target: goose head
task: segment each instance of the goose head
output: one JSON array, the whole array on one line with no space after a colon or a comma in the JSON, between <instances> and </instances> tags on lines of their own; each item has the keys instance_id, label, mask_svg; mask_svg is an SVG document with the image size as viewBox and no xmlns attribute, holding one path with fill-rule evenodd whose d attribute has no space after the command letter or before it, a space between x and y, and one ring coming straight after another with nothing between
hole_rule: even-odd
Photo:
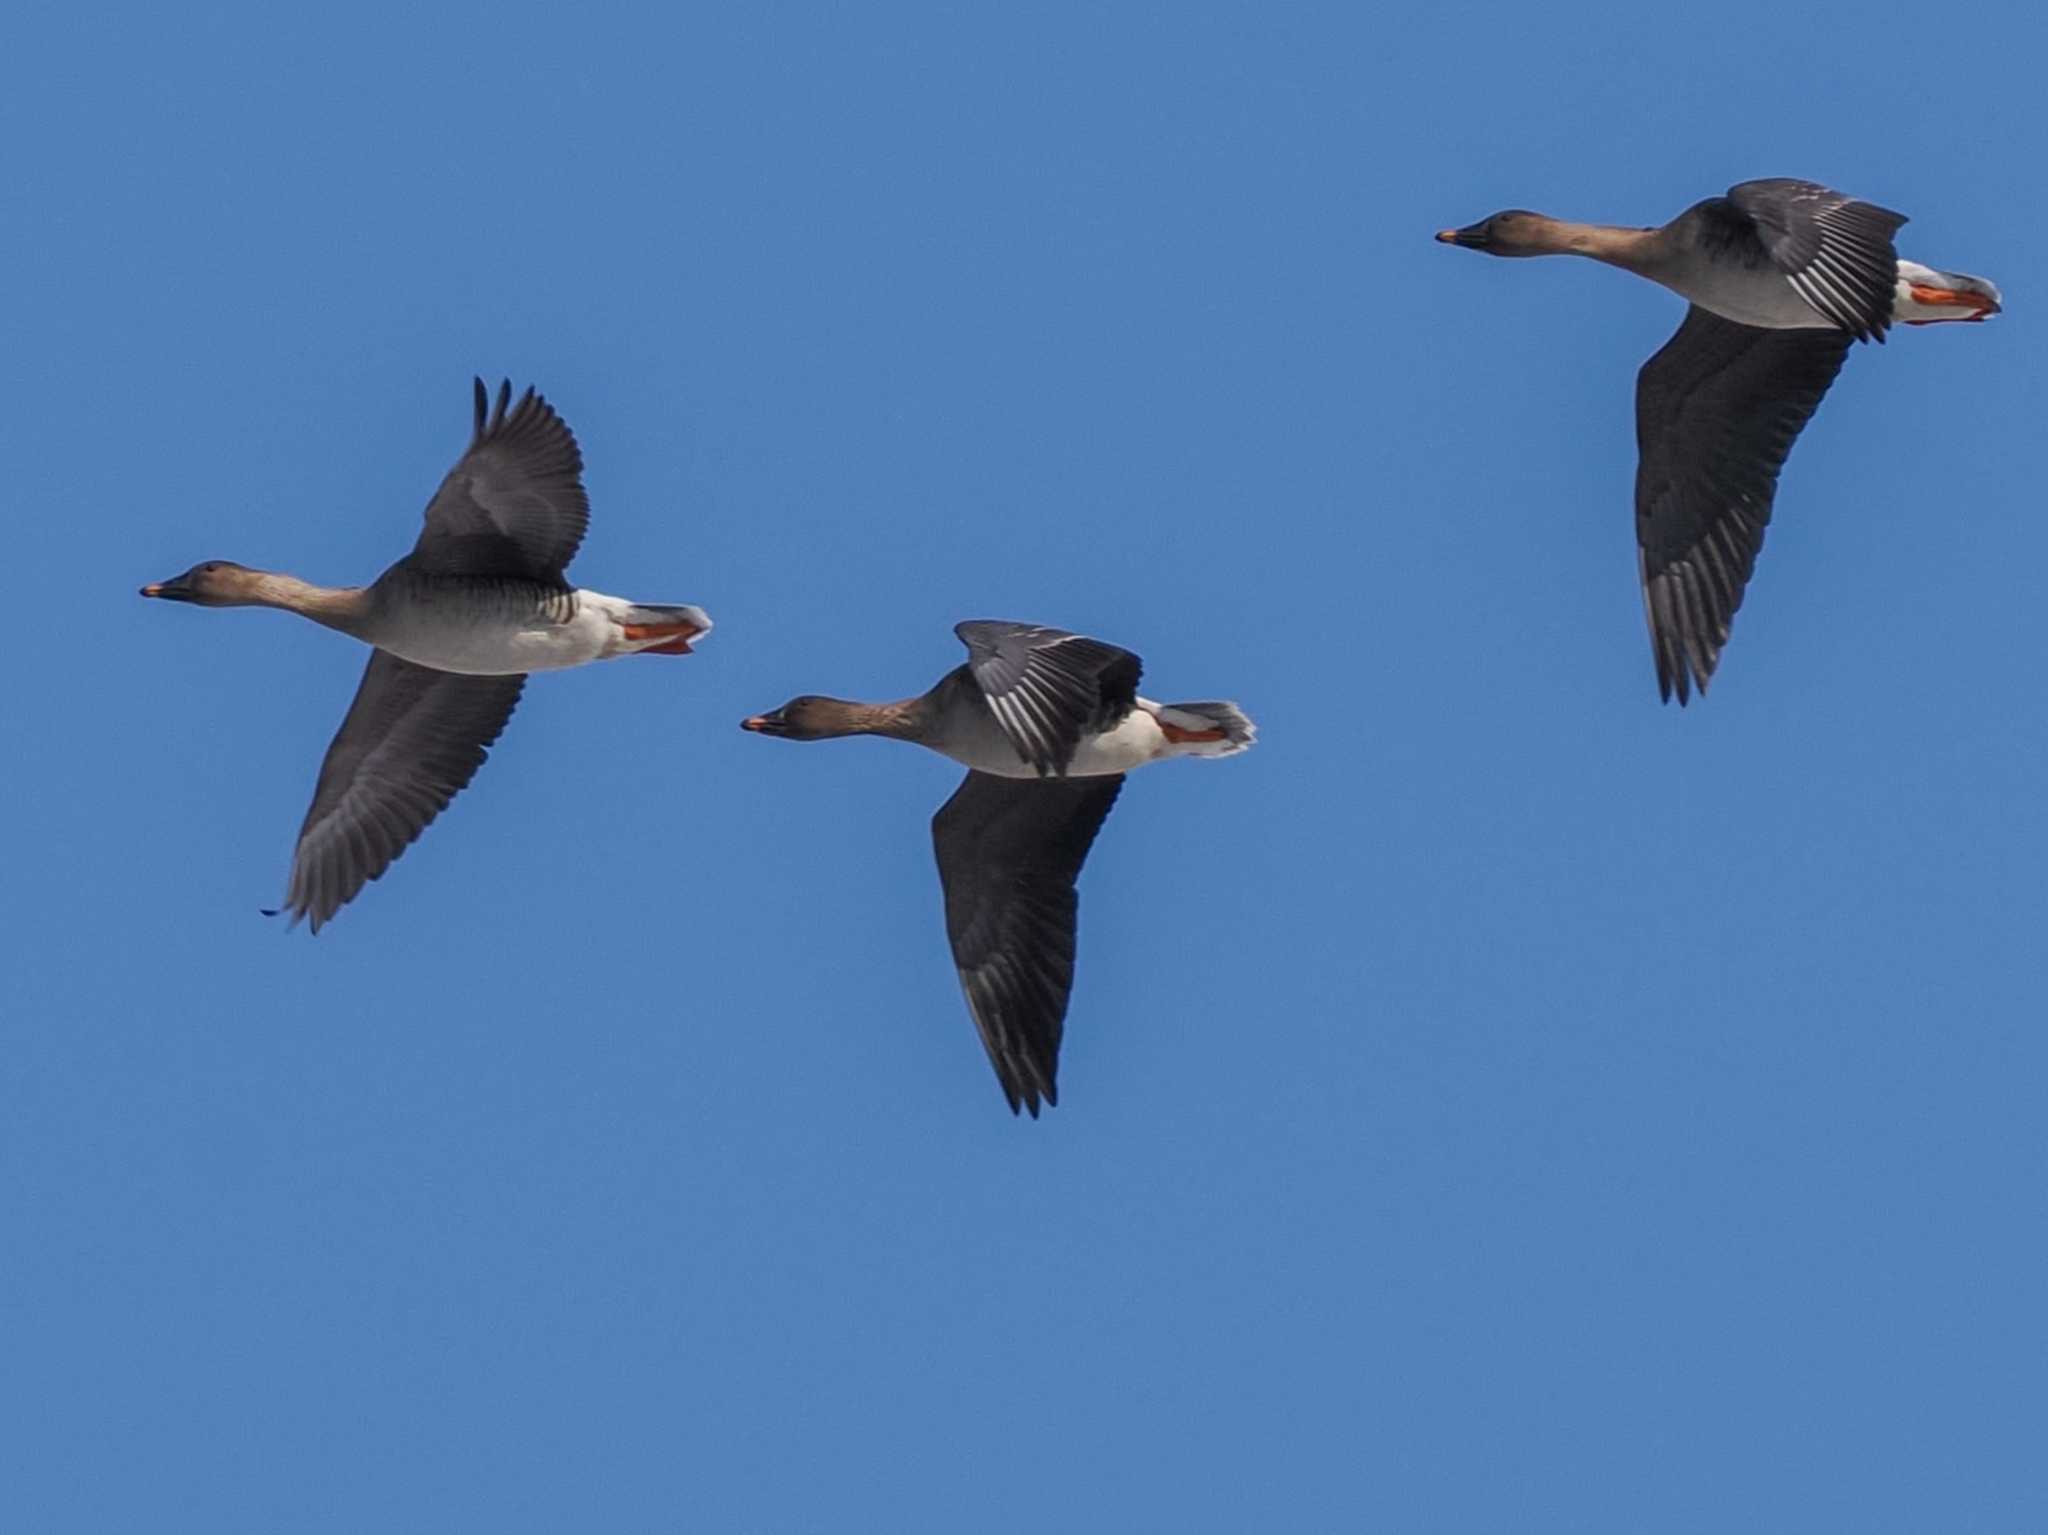
<instances>
[{"instance_id":1,"label":"goose head","mask_svg":"<svg viewBox=\"0 0 2048 1535\"><path fill-rule=\"evenodd\" d=\"M141 596L218 607L263 604L260 587L263 573L229 561L212 560L198 564L181 574L140 588Z\"/></svg>"},{"instance_id":2,"label":"goose head","mask_svg":"<svg viewBox=\"0 0 2048 1535\"><path fill-rule=\"evenodd\" d=\"M1504 257L1532 256L1555 253L1561 249L1557 234L1557 220L1519 208L1498 212L1478 222L1459 228L1440 230L1435 237L1437 241Z\"/></svg>"},{"instance_id":3,"label":"goose head","mask_svg":"<svg viewBox=\"0 0 2048 1535\"><path fill-rule=\"evenodd\" d=\"M817 740L861 732L860 707L838 699L814 695L801 695L775 710L747 718L741 722L743 729L750 732L796 740Z\"/></svg>"}]
</instances>

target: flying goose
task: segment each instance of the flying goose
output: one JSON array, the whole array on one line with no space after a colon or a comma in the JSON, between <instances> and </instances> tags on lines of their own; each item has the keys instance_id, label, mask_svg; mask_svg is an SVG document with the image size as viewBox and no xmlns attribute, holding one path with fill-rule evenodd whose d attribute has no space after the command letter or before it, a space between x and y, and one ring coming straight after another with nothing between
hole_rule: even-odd
<instances>
[{"instance_id":1,"label":"flying goose","mask_svg":"<svg viewBox=\"0 0 2048 1535\"><path fill-rule=\"evenodd\" d=\"M969 1009L1012 1112L1056 1104L1056 1067L1076 961L1077 875L1130 770L1173 756L1230 756L1253 745L1256 727L1232 702L1161 704L1136 695L1142 664L1138 655L1094 639L1051 628L1014 622L974 621L955 627L970 657L921 696L875 705L807 695L741 723L746 731L804 741L854 735L880 735L927 747L968 767L966 778L931 823L949 940Z\"/></svg>"},{"instance_id":2,"label":"flying goose","mask_svg":"<svg viewBox=\"0 0 2048 1535\"><path fill-rule=\"evenodd\" d=\"M530 388L514 406L505 381L492 406L482 380L476 379L473 441L430 500L416 547L366 587L331 588L217 559L141 589L141 595L210 607L261 606L292 611L375 647L352 705L327 752L294 854L283 908L317 932L371 880L379 878L471 779L514 710L528 674L632 654L683 655L713 625L701 608L685 605L646 605L567 585L563 574L584 536L589 513L577 440L550 405Z\"/></svg>"},{"instance_id":3,"label":"flying goose","mask_svg":"<svg viewBox=\"0 0 2048 1535\"><path fill-rule=\"evenodd\" d=\"M1516 209L1435 236L1440 241L1501 256L1582 255L1638 274L1682 294L1692 305L1674 337L1643 366L1638 379L1636 516L1640 571L1660 693L1685 705L1695 687L1704 696L1761 547L1781 465L1838 372L1852 341L1883 341L1889 325L1982 320L2002 307L1998 288L1982 278L1936 270L1896 257L1892 237L1906 217L1808 181L1778 178L1745 182L1697 204L1658 229L1579 224Z\"/></svg>"}]
</instances>

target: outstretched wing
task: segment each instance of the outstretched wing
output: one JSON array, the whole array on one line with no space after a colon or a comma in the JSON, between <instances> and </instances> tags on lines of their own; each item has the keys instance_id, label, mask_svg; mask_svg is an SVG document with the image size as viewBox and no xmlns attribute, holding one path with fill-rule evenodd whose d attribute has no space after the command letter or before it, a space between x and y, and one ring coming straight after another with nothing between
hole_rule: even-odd
<instances>
[{"instance_id":1,"label":"outstretched wing","mask_svg":"<svg viewBox=\"0 0 2048 1535\"><path fill-rule=\"evenodd\" d=\"M933 820L933 839L943 889L948 936L969 1008L1013 1113L1024 1107L1036 1118L1042 1102L1055 1105L1057 1060L1074 973L1078 901L1075 886L1082 865L1123 784L1121 775L1054 781L1006 778L971 771Z\"/></svg>"},{"instance_id":2,"label":"outstretched wing","mask_svg":"<svg viewBox=\"0 0 2048 1535\"><path fill-rule=\"evenodd\" d=\"M409 560L416 569L436 574L492 574L558 583L587 529L589 507L581 480L582 460L574 435L545 399L530 389L512 406L509 381L502 383L493 409L482 380L475 379L475 432L470 448L449 472L426 508L424 530Z\"/></svg>"},{"instance_id":3,"label":"outstretched wing","mask_svg":"<svg viewBox=\"0 0 2048 1535\"><path fill-rule=\"evenodd\" d=\"M1805 180L1775 178L1742 183L1729 189L1727 201L1751 221L1773 263L1815 310L1860 340L1883 340L1892 317L1898 261L1892 237L1908 217Z\"/></svg>"},{"instance_id":4,"label":"outstretched wing","mask_svg":"<svg viewBox=\"0 0 2048 1535\"><path fill-rule=\"evenodd\" d=\"M350 710L323 761L313 801L299 835L284 904L294 923L306 917L315 933L370 881L378 878L471 779L514 710L526 678L522 675L476 676L448 673L421 667L380 650L374 652Z\"/></svg>"},{"instance_id":5,"label":"outstretched wing","mask_svg":"<svg viewBox=\"0 0 2048 1535\"><path fill-rule=\"evenodd\" d=\"M1777 330L1744 326L1693 305L1675 336L1641 368L1637 392L1638 469L1635 510L1640 566L1660 693L1685 703L1695 685L1704 695L1764 539L1780 470L1794 442L1839 371L1853 338L1847 331L1817 329Z\"/></svg>"},{"instance_id":6,"label":"outstretched wing","mask_svg":"<svg viewBox=\"0 0 2048 1535\"><path fill-rule=\"evenodd\" d=\"M974 621L957 624L955 632L969 650L968 669L1005 734L1022 758L1042 776L1063 775L1082 736L1114 725L1132 710L1143 663L1137 655L1097 640L1046 627L1001 621Z\"/></svg>"}]
</instances>

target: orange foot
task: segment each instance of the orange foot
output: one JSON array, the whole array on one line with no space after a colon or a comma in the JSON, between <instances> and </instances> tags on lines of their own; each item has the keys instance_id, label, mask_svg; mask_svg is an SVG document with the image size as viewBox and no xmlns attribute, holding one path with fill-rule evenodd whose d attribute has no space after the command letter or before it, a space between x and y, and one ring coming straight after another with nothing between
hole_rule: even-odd
<instances>
[{"instance_id":1,"label":"orange foot","mask_svg":"<svg viewBox=\"0 0 2048 1535\"><path fill-rule=\"evenodd\" d=\"M704 631L697 626L688 624L669 625L621 625L622 634L627 641L635 643L656 638L664 642L646 646L637 654L666 655L682 655L691 653L690 640Z\"/></svg>"},{"instance_id":2,"label":"orange foot","mask_svg":"<svg viewBox=\"0 0 2048 1535\"><path fill-rule=\"evenodd\" d=\"M1913 283L1909 288L1911 298L1917 303L1929 306L1958 307L1970 309L1972 313L1954 318L1963 322L1981 322L1998 307L1987 295L1968 290L1950 290ZM1908 321L1914 324L1942 323L1936 319Z\"/></svg>"},{"instance_id":3,"label":"orange foot","mask_svg":"<svg viewBox=\"0 0 2048 1535\"><path fill-rule=\"evenodd\" d=\"M1160 719L1157 723L1168 741L1177 744L1217 742L1227 738L1224 729L1190 730Z\"/></svg>"}]
</instances>

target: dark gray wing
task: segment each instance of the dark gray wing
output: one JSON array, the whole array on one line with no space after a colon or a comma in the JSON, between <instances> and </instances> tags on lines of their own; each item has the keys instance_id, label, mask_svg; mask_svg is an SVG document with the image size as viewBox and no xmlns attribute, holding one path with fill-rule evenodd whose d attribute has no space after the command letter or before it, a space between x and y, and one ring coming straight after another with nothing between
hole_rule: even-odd
<instances>
[{"instance_id":1,"label":"dark gray wing","mask_svg":"<svg viewBox=\"0 0 2048 1535\"><path fill-rule=\"evenodd\" d=\"M1082 737L1120 722L1133 707L1143 662L1135 654L1097 640L1046 627L1002 621L974 621L957 624L955 633L969 649L969 670L1008 739L1040 776L1063 775Z\"/></svg>"},{"instance_id":2,"label":"dark gray wing","mask_svg":"<svg viewBox=\"0 0 2048 1535\"><path fill-rule=\"evenodd\" d=\"M1744 182L1730 189L1726 199L1752 222L1773 263L1815 310L1860 340L1883 340L1893 312L1897 267L1893 236L1907 217L1810 182L1786 177Z\"/></svg>"},{"instance_id":3,"label":"dark gray wing","mask_svg":"<svg viewBox=\"0 0 2048 1535\"><path fill-rule=\"evenodd\" d=\"M285 903L294 923L306 917L315 933L370 880L377 879L471 779L514 710L526 680L523 675L469 676L423 668L380 650L372 655L355 699L322 764L313 801L299 835Z\"/></svg>"},{"instance_id":4,"label":"dark gray wing","mask_svg":"<svg viewBox=\"0 0 2048 1535\"><path fill-rule=\"evenodd\" d=\"M1056 1104L1056 1067L1075 965L1077 910L1076 880L1095 837L1123 786L1121 775L1050 781L1004 778L972 771L932 821L934 844L944 895L948 936L969 1008L1013 1113L1024 1107L1037 1118L1041 1103Z\"/></svg>"},{"instance_id":5,"label":"dark gray wing","mask_svg":"<svg viewBox=\"0 0 2048 1535\"><path fill-rule=\"evenodd\" d=\"M1638 376L1636 517L1641 573L1660 691L1667 702L1675 690L1682 705L1695 684L1704 695L1763 541L1779 474L1790 449L1839 371L1852 340L1848 332L1822 329L1776 330L1744 326L1693 305L1677 333L1645 365Z\"/></svg>"},{"instance_id":6,"label":"dark gray wing","mask_svg":"<svg viewBox=\"0 0 2048 1535\"><path fill-rule=\"evenodd\" d=\"M472 445L446 477L425 510L425 528L409 560L414 568L434 574L501 575L557 583L585 534L590 510L581 478L582 460L573 433L543 398L530 389L511 407L509 381L503 382L493 409L480 378L475 386L475 425Z\"/></svg>"}]
</instances>

